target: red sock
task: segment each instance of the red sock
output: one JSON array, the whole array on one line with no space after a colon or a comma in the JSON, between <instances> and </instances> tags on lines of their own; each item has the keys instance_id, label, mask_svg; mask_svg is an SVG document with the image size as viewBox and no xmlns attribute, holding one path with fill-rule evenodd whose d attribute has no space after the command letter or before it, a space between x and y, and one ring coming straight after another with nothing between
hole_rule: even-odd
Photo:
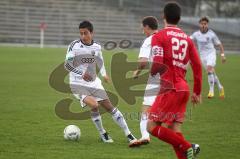
<instances>
[{"instance_id":1,"label":"red sock","mask_svg":"<svg viewBox=\"0 0 240 159\"><path fill-rule=\"evenodd\" d=\"M182 133L180 132L176 132L176 134L180 137L185 140L185 139Z\"/></svg>"},{"instance_id":2,"label":"red sock","mask_svg":"<svg viewBox=\"0 0 240 159\"><path fill-rule=\"evenodd\" d=\"M183 137L181 137L175 133L175 132L170 129L160 126L156 126L152 131L151 134L154 136L158 137L159 139L172 145L172 146L180 149L180 151L184 152L189 148L191 147L191 144L184 140Z\"/></svg>"},{"instance_id":3,"label":"red sock","mask_svg":"<svg viewBox=\"0 0 240 159\"><path fill-rule=\"evenodd\" d=\"M177 147L173 147L178 158L179 159L186 159L186 155ZM176 134L184 140L185 140L183 134L179 132L176 132Z\"/></svg>"}]
</instances>

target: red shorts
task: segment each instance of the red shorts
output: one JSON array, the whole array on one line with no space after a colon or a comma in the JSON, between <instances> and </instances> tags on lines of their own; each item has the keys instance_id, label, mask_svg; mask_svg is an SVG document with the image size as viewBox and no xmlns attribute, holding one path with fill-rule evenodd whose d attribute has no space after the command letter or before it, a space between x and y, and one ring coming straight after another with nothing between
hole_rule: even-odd
<instances>
[{"instance_id":1,"label":"red shorts","mask_svg":"<svg viewBox=\"0 0 240 159\"><path fill-rule=\"evenodd\" d=\"M177 92L174 90L173 90L166 93L158 95L156 99L149 112L149 120L157 122L161 122L170 125L174 122L181 122L181 124L184 120L186 110L186 106L189 98L189 92L187 91L183 91Z\"/></svg>"}]
</instances>

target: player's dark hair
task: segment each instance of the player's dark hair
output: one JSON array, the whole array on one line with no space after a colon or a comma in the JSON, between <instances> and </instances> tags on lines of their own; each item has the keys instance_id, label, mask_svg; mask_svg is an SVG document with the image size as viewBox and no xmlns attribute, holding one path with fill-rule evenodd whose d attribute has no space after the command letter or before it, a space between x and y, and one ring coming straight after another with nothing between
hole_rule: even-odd
<instances>
[{"instance_id":1,"label":"player's dark hair","mask_svg":"<svg viewBox=\"0 0 240 159\"><path fill-rule=\"evenodd\" d=\"M174 2L170 2L166 4L164 8L164 15L167 22L167 23L172 24L178 24L179 21L181 16L181 9L178 3Z\"/></svg>"},{"instance_id":2,"label":"player's dark hair","mask_svg":"<svg viewBox=\"0 0 240 159\"><path fill-rule=\"evenodd\" d=\"M143 18L142 23L142 24L144 27L147 26L153 30L157 30L158 28L158 21L156 17L151 16L147 16Z\"/></svg>"},{"instance_id":3,"label":"player's dark hair","mask_svg":"<svg viewBox=\"0 0 240 159\"><path fill-rule=\"evenodd\" d=\"M84 21L82 21L79 25L79 29L81 29L85 28L89 30L91 32L93 32L93 26L91 22L86 20Z\"/></svg>"},{"instance_id":4,"label":"player's dark hair","mask_svg":"<svg viewBox=\"0 0 240 159\"><path fill-rule=\"evenodd\" d=\"M209 18L206 16L202 17L201 17L199 21L200 24L202 21L207 21L205 22L209 23Z\"/></svg>"}]
</instances>

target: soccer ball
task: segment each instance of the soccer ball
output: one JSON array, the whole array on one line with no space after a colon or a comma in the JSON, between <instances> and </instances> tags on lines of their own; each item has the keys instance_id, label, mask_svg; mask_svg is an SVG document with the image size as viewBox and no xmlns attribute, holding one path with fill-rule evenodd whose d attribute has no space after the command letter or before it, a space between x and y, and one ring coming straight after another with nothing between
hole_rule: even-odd
<instances>
[{"instance_id":1,"label":"soccer ball","mask_svg":"<svg viewBox=\"0 0 240 159\"><path fill-rule=\"evenodd\" d=\"M70 140L75 141L79 140L79 139L81 135L81 131L80 131L79 127L78 127L75 125L67 125L69 126L65 127L64 132L64 137L66 140Z\"/></svg>"}]
</instances>

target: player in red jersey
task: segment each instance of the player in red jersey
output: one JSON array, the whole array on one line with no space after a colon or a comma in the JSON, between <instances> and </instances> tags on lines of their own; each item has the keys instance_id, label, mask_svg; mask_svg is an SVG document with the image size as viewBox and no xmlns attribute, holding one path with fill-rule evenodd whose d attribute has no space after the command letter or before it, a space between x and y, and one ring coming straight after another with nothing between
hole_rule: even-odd
<instances>
[{"instance_id":1,"label":"player in red jersey","mask_svg":"<svg viewBox=\"0 0 240 159\"><path fill-rule=\"evenodd\" d=\"M202 72L201 63L196 49L192 41L177 25L180 19L181 13L181 9L177 3L172 2L165 5L164 10L164 16L165 28L161 30L152 37L152 49L154 56L153 62L151 70L151 75L153 76L160 72L161 78L161 88L159 94L151 108L149 113L148 130L151 134L159 139L172 145L177 155L178 159L193 159L196 153L194 148L190 142L186 141L181 132L181 126L183 122L186 109L187 102L189 98L189 87L185 79L188 64L190 63L193 71L194 83L193 93L191 98L193 104L198 104L201 100ZM166 127L162 127L162 123L169 125ZM163 71L166 67L167 69Z\"/></svg>"}]
</instances>

